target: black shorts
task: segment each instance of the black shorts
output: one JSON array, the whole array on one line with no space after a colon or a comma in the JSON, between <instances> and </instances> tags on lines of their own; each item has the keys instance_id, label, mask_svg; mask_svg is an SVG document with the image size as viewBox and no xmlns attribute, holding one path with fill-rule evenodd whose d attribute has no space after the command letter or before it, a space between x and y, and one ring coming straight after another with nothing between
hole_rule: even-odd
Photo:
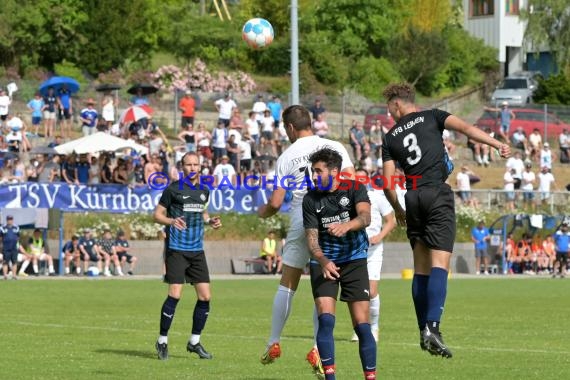
<instances>
[{"instance_id":1,"label":"black shorts","mask_svg":"<svg viewBox=\"0 0 570 380\"><path fill-rule=\"evenodd\" d=\"M568 258L568 253L566 252L556 252L556 261L562 262L566 262Z\"/></svg>"},{"instance_id":2,"label":"black shorts","mask_svg":"<svg viewBox=\"0 0 570 380\"><path fill-rule=\"evenodd\" d=\"M117 253L117 255L120 261L124 260L123 259L123 257L126 258L126 262L128 263L132 263L133 256L125 252L120 252L122 253Z\"/></svg>"},{"instance_id":3,"label":"black shorts","mask_svg":"<svg viewBox=\"0 0 570 380\"><path fill-rule=\"evenodd\" d=\"M171 250L166 250L165 259L166 269L165 282L172 284L181 284L188 283L192 284L201 283L209 283L210 281L207 263L204 252L186 252Z\"/></svg>"},{"instance_id":4,"label":"black shorts","mask_svg":"<svg viewBox=\"0 0 570 380\"><path fill-rule=\"evenodd\" d=\"M325 297L329 297L337 299L339 284L341 288L340 300L344 302L369 301L369 297L370 291L367 264L367 259L360 259L336 265L339 267L340 278L336 280L324 279L321 266L317 264L310 264L311 285L314 298Z\"/></svg>"},{"instance_id":5,"label":"black shorts","mask_svg":"<svg viewBox=\"0 0 570 380\"><path fill-rule=\"evenodd\" d=\"M0 120L5 121L7 120L7 116L9 115L5 114L7 115L0 115Z\"/></svg>"},{"instance_id":6,"label":"black shorts","mask_svg":"<svg viewBox=\"0 0 570 380\"><path fill-rule=\"evenodd\" d=\"M89 250L87 253L89 257L89 261L97 262L100 260L98 255L93 252L89 252ZM81 261L85 261L84 255L82 252L80 255Z\"/></svg>"},{"instance_id":7,"label":"black shorts","mask_svg":"<svg viewBox=\"0 0 570 380\"><path fill-rule=\"evenodd\" d=\"M17 263L18 254L18 250L16 249L12 250L2 251L3 257L3 262L7 264L8 263L11 261L13 265Z\"/></svg>"},{"instance_id":8,"label":"black shorts","mask_svg":"<svg viewBox=\"0 0 570 380\"><path fill-rule=\"evenodd\" d=\"M182 118L181 122L182 126L193 125L194 123L194 117L192 117L182 116Z\"/></svg>"},{"instance_id":9,"label":"black shorts","mask_svg":"<svg viewBox=\"0 0 570 380\"><path fill-rule=\"evenodd\" d=\"M71 114L69 109L60 109L59 114L59 120L67 120L71 119Z\"/></svg>"},{"instance_id":10,"label":"black shorts","mask_svg":"<svg viewBox=\"0 0 570 380\"><path fill-rule=\"evenodd\" d=\"M413 249L417 240L421 240L429 249L441 250L452 253L456 234L455 205L454 194L450 186L446 184L435 186L428 186L420 187L415 190L408 190L405 195L406 211L407 233L408 238Z\"/></svg>"}]
</instances>

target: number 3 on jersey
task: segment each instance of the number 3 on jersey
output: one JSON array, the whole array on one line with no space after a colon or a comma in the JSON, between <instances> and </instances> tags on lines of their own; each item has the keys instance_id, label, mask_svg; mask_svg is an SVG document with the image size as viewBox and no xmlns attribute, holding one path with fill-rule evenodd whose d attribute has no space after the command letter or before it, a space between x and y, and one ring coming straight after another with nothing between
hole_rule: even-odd
<instances>
[{"instance_id":1,"label":"number 3 on jersey","mask_svg":"<svg viewBox=\"0 0 570 380\"><path fill-rule=\"evenodd\" d=\"M414 133L410 133L404 137L403 142L404 147L408 149L409 152L414 154L407 157L407 161L410 165L414 165L418 163L422 157L422 153L420 148L417 143L417 138Z\"/></svg>"}]
</instances>

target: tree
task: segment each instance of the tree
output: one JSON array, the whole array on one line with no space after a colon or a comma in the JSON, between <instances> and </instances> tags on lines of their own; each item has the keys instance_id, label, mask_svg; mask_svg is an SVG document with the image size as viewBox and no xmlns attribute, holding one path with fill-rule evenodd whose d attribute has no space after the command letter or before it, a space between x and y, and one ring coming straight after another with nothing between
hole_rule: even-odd
<instances>
[{"instance_id":1,"label":"tree","mask_svg":"<svg viewBox=\"0 0 570 380\"><path fill-rule=\"evenodd\" d=\"M410 15L406 26L410 26L418 30L425 32L441 32L449 22L452 14L452 7L451 2L438 0L412 0L407 3L407 11Z\"/></svg>"},{"instance_id":2,"label":"tree","mask_svg":"<svg viewBox=\"0 0 570 380\"><path fill-rule=\"evenodd\" d=\"M528 22L525 34L525 38L537 50L544 46L548 47L554 55L559 68L562 71L570 75L570 6L567 0L529 0L528 6L528 10L521 10L521 18Z\"/></svg>"}]
</instances>

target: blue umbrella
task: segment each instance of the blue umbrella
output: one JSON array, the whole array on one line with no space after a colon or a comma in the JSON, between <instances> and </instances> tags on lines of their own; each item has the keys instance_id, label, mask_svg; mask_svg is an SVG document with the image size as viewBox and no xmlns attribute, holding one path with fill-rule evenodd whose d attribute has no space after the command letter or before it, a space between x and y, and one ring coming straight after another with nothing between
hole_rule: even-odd
<instances>
[{"instance_id":1,"label":"blue umbrella","mask_svg":"<svg viewBox=\"0 0 570 380\"><path fill-rule=\"evenodd\" d=\"M56 92L63 87L66 86L70 93L74 93L79 91L80 87L78 82L72 78L59 76L54 76L42 83L39 88L40 93L45 97L48 93L48 88L53 87L55 92Z\"/></svg>"}]
</instances>

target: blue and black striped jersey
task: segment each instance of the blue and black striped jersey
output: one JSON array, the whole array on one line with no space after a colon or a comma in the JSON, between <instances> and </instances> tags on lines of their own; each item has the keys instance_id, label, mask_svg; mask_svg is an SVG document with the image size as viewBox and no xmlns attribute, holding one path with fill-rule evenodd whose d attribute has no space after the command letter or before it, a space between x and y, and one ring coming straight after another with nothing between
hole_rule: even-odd
<instances>
[{"instance_id":1,"label":"blue and black striped jersey","mask_svg":"<svg viewBox=\"0 0 570 380\"><path fill-rule=\"evenodd\" d=\"M336 237L328 233L328 226L335 223L346 223L357 216L356 204L362 202L370 203L366 186L357 184L353 181L345 181L351 185L331 192L323 192L315 190L309 191L303 199L303 223L305 229L318 229L318 238L320 247L326 257L337 264L343 263L367 257L368 239L365 229L357 231L349 231L344 237Z\"/></svg>"},{"instance_id":2,"label":"blue and black striped jersey","mask_svg":"<svg viewBox=\"0 0 570 380\"><path fill-rule=\"evenodd\" d=\"M166 226L166 248L174 250L188 252L203 252L203 241L204 229L203 214L207 206L209 198L209 191L207 187L203 189L193 189L187 186L179 187L179 181L175 181L168 186L164 191L158 203L167 209L167 217L172 218L184 217L187 228L181 231L172 226Z\"/></svg>"}]
</instances>

